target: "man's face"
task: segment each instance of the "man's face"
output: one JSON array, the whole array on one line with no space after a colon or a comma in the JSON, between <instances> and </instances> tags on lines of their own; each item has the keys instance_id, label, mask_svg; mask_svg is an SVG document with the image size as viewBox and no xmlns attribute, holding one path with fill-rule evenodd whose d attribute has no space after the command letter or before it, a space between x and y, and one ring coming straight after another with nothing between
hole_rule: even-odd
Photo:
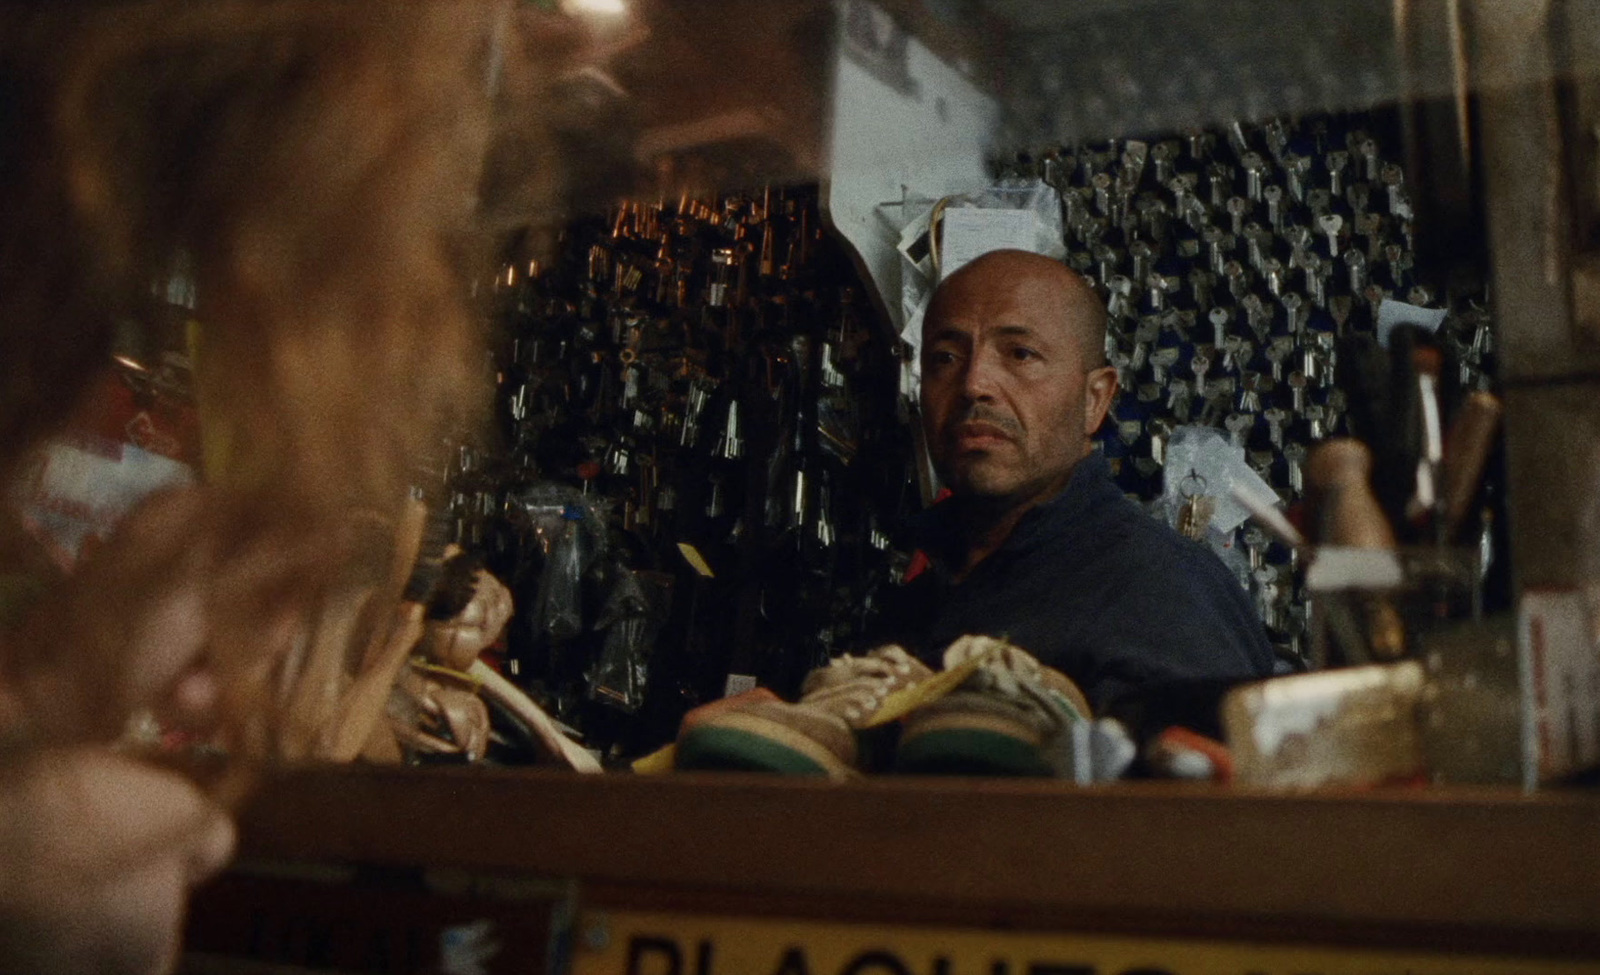
<instances>
[{"instance_id":1,"label":"man's face","mask_svg":"<svg viewBox=\"0 0 1600 975\"><path fill-rule=\"evenodd\" d=\"M1053 267L1019 255L989 255L949 278L935 295L924 323L922 399L924 425L931 455L941 479L958 495L1022 501L1036 500L1064 485L1074 465L1089 451L1089 437L1100 424L1115 388L1115 371L1103 368L1089 372L1076 317L1084 314L1084 296Z\"/></svg>"}]
</instances>

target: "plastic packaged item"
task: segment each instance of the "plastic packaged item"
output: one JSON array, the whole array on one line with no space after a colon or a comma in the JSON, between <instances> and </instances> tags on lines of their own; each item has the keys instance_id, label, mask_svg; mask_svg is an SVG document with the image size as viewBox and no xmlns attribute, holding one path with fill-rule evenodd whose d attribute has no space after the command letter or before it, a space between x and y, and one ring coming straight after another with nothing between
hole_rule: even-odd
<instances>
[{"instance_id":1,"label":"plastic packaged item","mask_svg":"<svg viewBox=\"0 0 1600 975\"><path fill-rule=\"evenodd\" d=\"M1427 771L1417 710L1424 684L1424 668L1414 660L1394 664L1369 666L1277 678L1236 688L1223 699L1222 716L1228 748L1234 759L1235 782L1246 785L1285 788L1308 788L1327 785L1369 785L1416 778Z\"/></svg>"}]
</instances>

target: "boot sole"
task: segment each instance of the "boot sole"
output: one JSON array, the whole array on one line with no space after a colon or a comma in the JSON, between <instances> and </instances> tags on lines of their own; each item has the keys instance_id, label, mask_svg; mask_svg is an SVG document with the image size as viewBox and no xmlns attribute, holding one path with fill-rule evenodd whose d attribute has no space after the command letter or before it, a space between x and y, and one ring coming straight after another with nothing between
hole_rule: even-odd
<instances>
[{"instance_id":1,"label":"boot sole","mask_svg":"<svg viewBox=\"0 0 1600 975\"><path fill-rule=\"evenodd\" d=\"M681 770L757 771L793 775L822 775L834 779L857 778L860 773L820 743L786 725L756 715L735 712L718 716L685 732L677 743L676 766Z\"/></svg>"}]
</instances>

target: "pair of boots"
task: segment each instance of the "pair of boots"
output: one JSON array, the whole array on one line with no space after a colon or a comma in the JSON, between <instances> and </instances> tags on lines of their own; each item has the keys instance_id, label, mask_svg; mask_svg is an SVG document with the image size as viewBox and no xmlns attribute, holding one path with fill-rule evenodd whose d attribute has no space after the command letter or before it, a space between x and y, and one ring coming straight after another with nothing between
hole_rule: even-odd
<instances>
[{"instance_id":1,"label":"pair of boots","mask_svg":"<svg viewBox=\"0 0 1600 975\"><path fill-rule=\"evenodd\" d=\"M907 774L1050 776L1069 774L1091 715L1086 699L1070 679L1003 640L967 635L945 649L942 672L934 672L897 645L881 647L861 656L843 656L807 675L799 703L785 703L764 689L715 702L686 715L678 737L675 762L678 769L763 771L846 779L860 775L864 765ZM884 762L864 760L862 743L867 737L890 744L893 753ZM874 736L871 731L899 723L899 735Z\"/></svg>"}]
</instances>

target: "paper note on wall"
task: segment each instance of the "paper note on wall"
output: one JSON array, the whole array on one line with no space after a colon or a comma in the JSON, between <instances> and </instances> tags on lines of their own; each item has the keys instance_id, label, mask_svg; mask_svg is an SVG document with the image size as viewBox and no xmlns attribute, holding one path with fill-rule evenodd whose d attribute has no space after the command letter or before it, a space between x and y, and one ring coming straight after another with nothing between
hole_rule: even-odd
<instances>
[{"instance_id":1,"label":"paper note on wall","mask_svg":"<svg viewBox=\"0 0 1600 975\"><path fill-rule=\"evenodd\" d=\"M1380 303L1376 330L1378 339L1384 347L1388 347L1393 330L1400 325L1415 325L1431 333L1437 333L1448 313L1446 309L1431 309L1389 299L1385 299Z\"/></svg>"},{"instance_id":2,"label":"paper note on wall","mask_svg":"<svg viewBox=\"0 0 1600 975\"><path fill-rule=\"evenodd\" d=\"M941 243L940 275L945 278L972 260L991 251L1003 249L1018 249L1038 252L1041 248L1041 224L1031 210L966 207L957 207L944 210Z\"/></svg>"}]
</instances>

